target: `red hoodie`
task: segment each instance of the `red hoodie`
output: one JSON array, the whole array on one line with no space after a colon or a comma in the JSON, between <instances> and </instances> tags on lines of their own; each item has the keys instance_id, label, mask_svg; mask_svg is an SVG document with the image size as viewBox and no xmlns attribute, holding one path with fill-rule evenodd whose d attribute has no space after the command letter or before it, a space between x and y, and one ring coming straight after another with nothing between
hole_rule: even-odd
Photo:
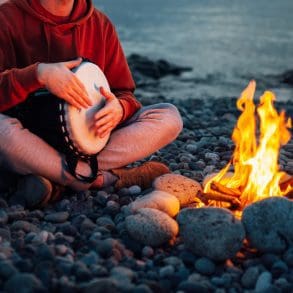
<instances>
[{"instance_id":1,"label":"red hoodie","mask_svg":"<svg viewBox=\"0 0 293 293\"><path fill-rule=\"evenodd\" d=\"M42 84L38 82L36 71L39 62L58 62L72 60L79 56L86 57L99 66L107 78L112 91L119 99L123 107L124 113L122 121L128 118L141 107L140 103L136 100L133 94L135 85L114 27L107 17L95 8L90 0L81 0L75 1L74 7L70 16L65 18L52 15L41 6L38 0L11 0L0 6L0 112L7 110L24 101L30 93L40 88Z\"/></svg>"}]
</instances>

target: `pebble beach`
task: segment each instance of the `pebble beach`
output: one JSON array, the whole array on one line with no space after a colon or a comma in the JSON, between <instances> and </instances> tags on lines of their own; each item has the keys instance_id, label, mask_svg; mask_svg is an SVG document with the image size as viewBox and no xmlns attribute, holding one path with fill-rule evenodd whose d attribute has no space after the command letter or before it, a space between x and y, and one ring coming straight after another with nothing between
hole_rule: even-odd
<instances>
[{"instance_id":1,"label":"pebble beach","mask_svg":"<svg viewBox=\"0 0 293 293\"><path fill-rule=\"evenodd\" d=\"M133 222L132 213L129 208L138 197L151 193L153 190L142 190L139 185L119 190L109 187L102 190L81 192L69 192L58 202L43 209L28 210L19 205L9 206L4 197L0 199L0 292L128 292L137 293L160 292L230 292L293 292L293 248L290 233L286 246L281 249L257 249L245 238L236 252L222 259L197 254L185 243L181 228L182 218L182 207L178 217L171 208L161 215L153 214L148 207L137 213L144 218L169 217L172 221L173 228L165 233L174 233L173 237L161 244L143 239L139 241L132 236L129 228ZM196 83L192 84L178 77L191 69L176 66L165 61L157 62L138 56L133 56L128 59L138 86L136 97L145 105L161 102L170 102L178 107L184 122L184 129L174 142L145 159L158 161L166 163L175 175L180 175L196 181L201 184L206 176L223 168L231 158L234 147L231 136L235 124L239 115L236 105L236 97L226 97L214 99L206 99L196 96ZM293 175L293 138L281 149L279 161L281 169ZM278 110L285 109L287 117L293 117L293 101L281 102L277 99L276 106ZM194 96L179 99L173 98L186 88L194 86ZM173 96L165 96L166 78L174 88ZM293 225L292 200L287 200L290 212L287 226ZM140 230L146 229L143 223ZM173 89L170 84L169 93ZM239 95L243 89L239 88Z\"/></svg>"}]
</instances>

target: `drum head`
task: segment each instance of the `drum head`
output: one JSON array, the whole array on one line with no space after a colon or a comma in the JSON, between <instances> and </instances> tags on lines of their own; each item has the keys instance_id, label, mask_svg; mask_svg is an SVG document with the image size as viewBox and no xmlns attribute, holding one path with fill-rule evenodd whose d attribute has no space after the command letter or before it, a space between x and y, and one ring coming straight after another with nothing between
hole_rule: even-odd
<instances>
[{"instance_id":1,"label":"drum head","mask_svg":"<svg viewBox=\"0 0 293 293\"><path fill-rule=\"evenodd\" d=\"M94 116L98 110L102 108L105 104L105 99L101 94L99 90L101 86L110 92L110 87L104 74L98 66L90 62L83 62L82 64L73 70L78 79L83 83L92 102L94 105L86 109L79 110L73 106L66 103L65 108L65 117L70 138L73 142L75 146L79 151L90 155L98 153L106 144L109 138L109 135L103 138L96 136L93 126Z\"/></svg>"}]
</instances>

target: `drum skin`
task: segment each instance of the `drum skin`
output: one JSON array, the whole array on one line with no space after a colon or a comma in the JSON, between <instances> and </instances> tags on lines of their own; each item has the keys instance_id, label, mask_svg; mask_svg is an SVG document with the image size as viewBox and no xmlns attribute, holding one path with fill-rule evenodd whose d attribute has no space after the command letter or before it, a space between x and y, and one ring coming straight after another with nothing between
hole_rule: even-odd
<instances>
[{"instance_id":1,"label":"drum skin","mask_svg":"<svg viewBox=\"0 0 293 293\"><path fill-rule=\"evenodd\" d=\"M104 74L98 66L90 62L83 62L82 64L73 70L77 78L82 82L85 87L89 97L92 102L93 106L86 109L83 108L79 110L73 106L65 103L64 107L65 111L65 119L69 136L76 148L81 152L89 155L98 153L106 144L109 138L110 134L102 138L96 135L95 127L93 127L94 117L98 110L102 108L105 104L105 99L100 92L100 87L104 87L108 91L110 91L110 87Z\"/></svg>"}]
</instances>

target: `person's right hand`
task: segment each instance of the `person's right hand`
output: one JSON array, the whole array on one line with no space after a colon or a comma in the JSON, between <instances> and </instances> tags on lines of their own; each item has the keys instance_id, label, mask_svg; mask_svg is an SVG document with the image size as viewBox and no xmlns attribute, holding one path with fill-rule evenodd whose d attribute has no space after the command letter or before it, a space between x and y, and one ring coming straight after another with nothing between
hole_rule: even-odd
<instances>
[{"instance_id":1,"label":"person's right hand","mask_svg":"<svg viewBox=\"0 0 293 293\"><path fill-rule=\"evenodd\" d=\"M88 95L84 86L74 74L70 69L71 69L77 66L82 62L82 58L78 58L78 59L70 61L65 62L53 63L50 64L46 63L39 63L37 70L37 75L39 82L49 90L53 94L79 109L88 107L92 105L92 103L88 96Z\"/></svg>"}]
</instances>

